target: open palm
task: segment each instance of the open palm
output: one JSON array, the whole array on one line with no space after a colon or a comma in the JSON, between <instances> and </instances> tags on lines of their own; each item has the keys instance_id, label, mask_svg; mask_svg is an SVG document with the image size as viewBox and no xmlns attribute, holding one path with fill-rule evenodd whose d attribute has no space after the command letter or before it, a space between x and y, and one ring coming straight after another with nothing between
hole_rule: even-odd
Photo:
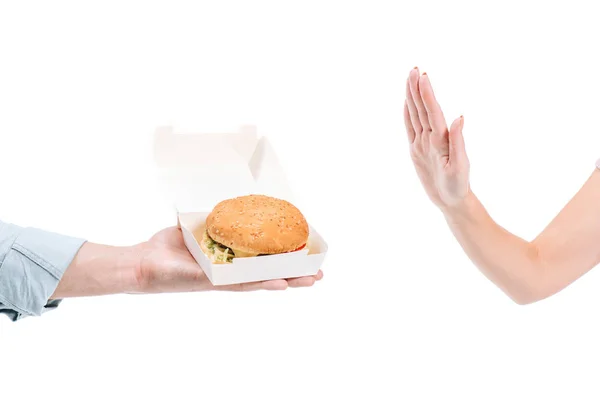
<instances>
[{"instance_id":1,"label":"open palm","mask_svg":"<svg viewBox=\"0 0 600 400\"><path fill-rule=\"evenodd\" d=\"M434 204L441 208L450 207L458 203L466 197L469 191L469 161L467 157L462 133L463 123L463 117L457 118L448 130L442 110L436 99L427 74L420 75L416 67L410 72L406 86L406 100L404 110L404 118L410 146L410 154L420 180L427 194Z\"/></svg>"}]
</instances>

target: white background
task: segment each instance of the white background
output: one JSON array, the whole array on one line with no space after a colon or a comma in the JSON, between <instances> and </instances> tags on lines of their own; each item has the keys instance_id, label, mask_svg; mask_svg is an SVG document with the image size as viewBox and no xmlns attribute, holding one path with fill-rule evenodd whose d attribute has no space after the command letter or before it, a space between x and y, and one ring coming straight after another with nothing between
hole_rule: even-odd
<instances>
[{"instance_id":1,"label":"white background","mask_svg":"<svg viewBox=\"0 0 600 400\"><path fill-rule=\"evenodd\" d=\"M598 26L591 2L500 2L438 2L226 1L153 3L107 2L1 2L0 12L0 220L86 237L90 241L118 245L137 243L175 222L171 207L160 198L152 173L151 140L156 125L170 124L187 131L230 131L248 122L269 136L283 163L302 210L330 243L324 280L312 288L273 293L213 293L73 299L41 318L29 318L15 324L0 318L0 398L88 399L105 398L301 399L306 398L441 399L456 395L463 399L599 398L600 271L593 271L556 296L531 306L516 306L480 274L463 253L420 187L409 159L402 114L406 75L415 64L428 73L449 121L463 114L474 190L500 225L531 240L553 217L588 177L600 152Z\"/></svg>"}]
</instances>

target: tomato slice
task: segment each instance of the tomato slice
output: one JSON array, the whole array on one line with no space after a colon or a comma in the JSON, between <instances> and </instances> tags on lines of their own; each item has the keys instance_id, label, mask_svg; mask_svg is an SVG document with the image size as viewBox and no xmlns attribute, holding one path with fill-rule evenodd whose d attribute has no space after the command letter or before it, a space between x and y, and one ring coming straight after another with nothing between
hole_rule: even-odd
<instances>
[{"instance_id":1,"label":"tomato slice","mask_svg":"<svg viewBox=\"0 0 600 400\"><path fill-rule=\"evenodd\" d=\"M305 243L304 245L303 245L295 250L293 251L298 251L303 249L306 245Z\"/></svg>"}]
</instances>

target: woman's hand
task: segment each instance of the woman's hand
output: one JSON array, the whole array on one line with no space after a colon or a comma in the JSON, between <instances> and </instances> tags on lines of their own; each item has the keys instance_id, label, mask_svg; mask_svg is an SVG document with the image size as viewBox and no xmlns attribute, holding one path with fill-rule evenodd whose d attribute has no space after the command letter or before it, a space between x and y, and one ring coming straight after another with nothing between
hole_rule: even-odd
<instances>
[{"instance_id":1,"label":"woman's hand","mask_svg":"<svg viewBox=\"0 0 600 400\"><path fill-rule=\"evenodd\" d=\"M406 86L406 100L404 108L404 118L410 146L410 153L418 175L428 196L435 205L442 209L451 208L461 203L467 196L469 192L469 161L466 154L462 133L463 123L463 117L457 118L448 130L442 110L436 99L427 74L420 75L417 66L410 72Z\"/></svg>"},{"instance_id":2,"label":"woman's hand","mask_svg":"<svg viewBox=\"0 0 600 400\"><path fill-rule=\"evenodd\" d=\"M467 255L485 276L519 304L526 304L538 301L558 292L580 277L600 262L598 242L600 230L600 168L595 168L589 178L582 187L538 236L529 241L512 234L494 221L472 191L469 184L469 164L462 135L463 121L462 117L455 120L448 131L440 105L436 101L428 76L415 68L410 72L407 83L404 115L410 146L410 152L418 175L430 199L442 210L452 232Z\"/></svg>"},{"instance_id":3,"label":"woman's hand","mask_svg":"<svg viewBox=\"0 0 600 400\"><path fill-rule=\"evenodd\" d=\"M140 245L140 262L135 274L136 287L132 291L146 293L175 292L184 292L214 290L239 291L270 290L283 290L289 287L306 287L311 286L323 276L321 270L317 275L284 280L285 279L258 282L254 282L223 286L213 286L187 249L184 242L181 230L177 227L171 227L157 233L147 242Z\"/></svg>"}]
</instances>

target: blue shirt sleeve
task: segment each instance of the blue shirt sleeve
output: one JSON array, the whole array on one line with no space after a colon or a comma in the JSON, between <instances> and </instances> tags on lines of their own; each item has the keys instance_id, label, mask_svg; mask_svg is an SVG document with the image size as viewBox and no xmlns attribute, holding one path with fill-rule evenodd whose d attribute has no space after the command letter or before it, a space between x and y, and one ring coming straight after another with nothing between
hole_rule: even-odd
<instances>
[{"instance_id":1,"label":"blue shirt sleeve","mask_svg":"<svg viewBox=\"0 0 600 400\"><path fill-rule=\"evenodd\" d=\"M0 314L6 314L13 322L28 316L40 316L44 313L57 307L61 303L60 299L48 300L57 287L64 273L85 241L84 239L67 236L34 228L25 228L0 221Z\"/></svg>"}]
</instances>

